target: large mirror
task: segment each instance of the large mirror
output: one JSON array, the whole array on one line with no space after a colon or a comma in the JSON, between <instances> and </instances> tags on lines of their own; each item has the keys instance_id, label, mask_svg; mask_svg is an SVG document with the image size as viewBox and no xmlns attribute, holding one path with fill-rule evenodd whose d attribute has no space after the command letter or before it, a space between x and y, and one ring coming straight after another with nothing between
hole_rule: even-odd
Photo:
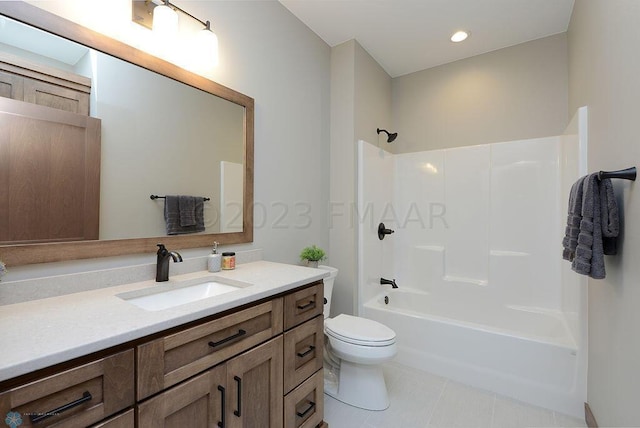
<instances>
[{"instance_id":1,"label":"large mirror","mask_svg":"<svg viewBox=\"0 0 640 428\"><path fill-rule=\"evenodd\" d=\"M210 246L214 240L224 243L252 242L253 170L253 99L216 83L22 2L0 2L2 25L16 40L0 40L0 52L86 76L91 80L90 115L102 119L102 131L99 240L70 242L8 245L0 246L0 259L11 265L15 265L156 251L155 244L161 240L176 249ZM164 218L164 199L150 199L151 194L160 196L186 194L206 198L204 205L205 230L198 234L167 236ZM59 46L62 51L67 40L72 40L73 61L53 56L51 48L39 53L25 41L33 39L31 46ZM44 35L49 40L37 40Z\"/></svg>"}]
</instances>

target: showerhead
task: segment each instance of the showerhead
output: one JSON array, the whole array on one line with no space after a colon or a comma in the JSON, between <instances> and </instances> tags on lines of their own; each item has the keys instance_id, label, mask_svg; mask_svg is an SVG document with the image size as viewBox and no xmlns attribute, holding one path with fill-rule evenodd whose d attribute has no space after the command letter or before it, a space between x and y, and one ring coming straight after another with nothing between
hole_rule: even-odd
<instances>
[{"instance_id":1,"label":"showerhead","mask_svg":"<svg viewBox=\"0 0 640 428\"><path fill-rule=\"evenodd\" d=\"M387 131L383 129L377 128L377 134L379 134L382 132L386 133L388 137L387 139L387 143L391 143L397 138L398 134L399 133L390 133Z\"/></svg>"}]
</instances>

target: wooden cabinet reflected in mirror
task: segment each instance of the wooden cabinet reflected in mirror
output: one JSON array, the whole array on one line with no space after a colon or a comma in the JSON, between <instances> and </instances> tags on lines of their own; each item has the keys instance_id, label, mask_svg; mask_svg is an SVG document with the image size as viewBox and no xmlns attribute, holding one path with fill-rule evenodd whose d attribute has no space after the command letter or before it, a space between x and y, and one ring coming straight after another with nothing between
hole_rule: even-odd
<instances>
[{"instance_id":1,"label":"wooden cabinet reflected in mirror","mask_svg":"<svg viewBox=\"0 0 640 428\"><path fill-rule=\"evenodd\" d=\"M86 76L90 86L89 114L102 120L102 138L99 199L99 236L74 232L79 239L95 239L83 242L27 243L37 241L57 241L54 237L17 242L12 238L4 241L14 245L0 245L0 259L10 265L15 265L149 252L154 252L159 239L175 249L210 246L215 240L223 244L251 242L253 235L253 99L202 77L23 2L0 2L0 18L4 25L27 25L24 31L45 30L47 37L70 39L78 50L75 68L61 65L61 71ZM163 216L164 200L150 200L151 195L186 194L211 198L205 204L205 233L167 237ZM44 55L0 38L0 52L32 62ZM7 70L0 68L0 92L11 92L3 82ZM56 58L42 67L61 64ZM72 189L62 188L60 193L72 195ZM27 236L22 230L14 236ZM39 42L35 45L47 46L48 42ZM34 196L25 192L25 198Z\"/></svg>"}]
</instances>

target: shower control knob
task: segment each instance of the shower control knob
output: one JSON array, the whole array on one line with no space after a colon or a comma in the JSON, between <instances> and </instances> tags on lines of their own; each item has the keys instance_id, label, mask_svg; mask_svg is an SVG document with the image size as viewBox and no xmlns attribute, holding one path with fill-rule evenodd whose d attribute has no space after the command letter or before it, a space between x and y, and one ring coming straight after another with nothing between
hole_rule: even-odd
<instances>
[{"instance_id":1,"label":"shower control knob","mask_svg":"<svg viewBox=\"0 0 640 428\"><path fill-rule=\"evenodd\" d=\"M391 234L395 232L394 230L388 229L385 227L384 223L380 223L378 227L378 238L381 240L383 240L385 236Z\"/></svg>"}]
</instances>

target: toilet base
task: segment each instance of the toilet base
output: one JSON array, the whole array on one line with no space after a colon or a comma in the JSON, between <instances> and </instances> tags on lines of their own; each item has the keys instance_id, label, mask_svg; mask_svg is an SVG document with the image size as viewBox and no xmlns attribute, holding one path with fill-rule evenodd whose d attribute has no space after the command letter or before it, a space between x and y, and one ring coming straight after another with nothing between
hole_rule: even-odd
<instances>
[{"instance_id":1,"label":"toilet base","mask_svg":"<svg viewBox=\"0 0 640 428\"><path fill-rule=\"evenodd\" d=\"M341 359L339 369L338 382L329 382L325 375L325 393L334 398L349 405L367 410L381 411L389 408L389 400L386 386L380 365L370 365L354 364ZM334 373L338 371L334 368L324 368Z\"/></svg>"}]
</instances>

